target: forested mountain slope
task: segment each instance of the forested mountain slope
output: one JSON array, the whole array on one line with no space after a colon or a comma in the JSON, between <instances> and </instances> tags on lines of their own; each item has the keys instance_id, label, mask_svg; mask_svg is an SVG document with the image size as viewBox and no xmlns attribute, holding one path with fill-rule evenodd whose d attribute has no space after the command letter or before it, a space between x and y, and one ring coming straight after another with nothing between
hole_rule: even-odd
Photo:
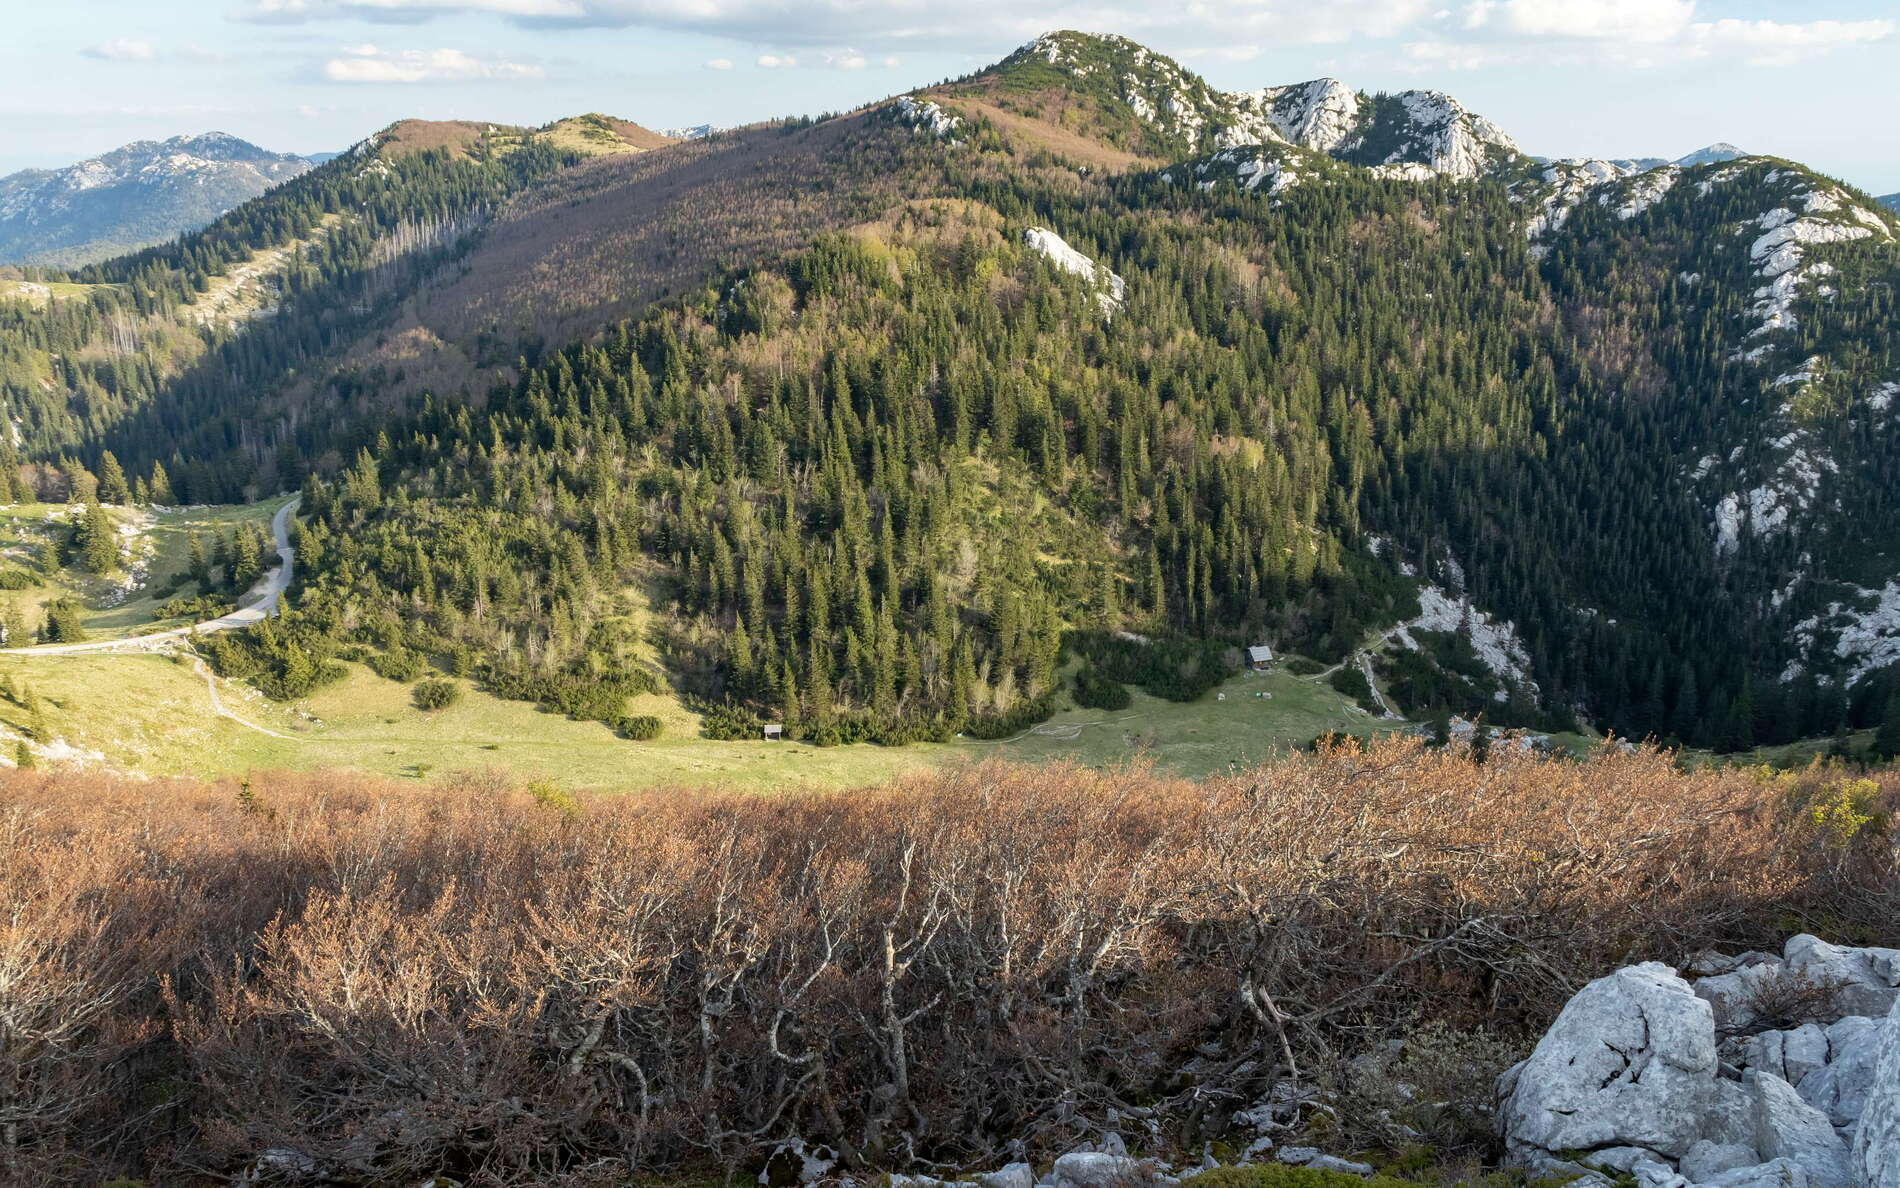
<instances>
[{"instance_id":1,"label":"forested mountain slope","mask_svg":"<svg viewBox=\"0 0 1900 1188\"><path fill-rule=\"evenodd\" d=\"M1730 747L1879 718L1892 696L1900 558L1880 535L1900 487L1893 417L1900 223L1864 195L1789 162L1750 157L1645 170L1599 161L1531 162L1493 125L1433 91L1368 96L1328 80L1229 95L1125 39L1054 34L979 74L844 116L739 130L650 151L587 156L551 135L479 125L398 129L237 213L204 236L81 274L87 296L11 307L5 396L35 457L110 447L142 477L158 462L197 499L307 483L300 613L220 649L219 664L286 692L316 682L339 647L418 658L579 715L621 723L628 693L668 685L712 711L711 729L744 732L761 716L823 741L1011 730L1049 710L1065 638L1092 699L1125 682L1187 698L1226 673L1231 645L1266 640L1331 664L1375 642L1375 676L1407 711L1456 710L1551 729L1579 715L1620 731ZM274 313L223 325L161 366L153 327L264 245L289 249ZM658 611L662 664L641 663L635 603ZM116 356L99 345L130 317L134 342Z\"/></svg>"}]
</instances>

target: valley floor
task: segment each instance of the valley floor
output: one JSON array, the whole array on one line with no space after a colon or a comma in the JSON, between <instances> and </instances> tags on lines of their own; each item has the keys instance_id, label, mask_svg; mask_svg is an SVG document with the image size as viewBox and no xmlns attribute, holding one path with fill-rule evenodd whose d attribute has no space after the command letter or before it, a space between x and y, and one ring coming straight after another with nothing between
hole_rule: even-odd
<instances>
[{"instance_id":1,"label":"valley floor","mask_svg":"<svg viewBox=\"0 0 1900 1188\"><path fill-rule=\"evenodd\" d=\"M35 693L55 744L41 750L42 761L73 761L150 775L216 776L253 770L342 768L390 776L419 778L492 768L524 778L556 777L564 786L611 791L686 784L760 790L791 786L846 787L880 782L900 773L965 760L999 757L1027 761L1068 760L1095 767L1150 760L1164 770L1197 777L1261 761L1329 731L1386 732L1405 724L1375 720L1328 686L1282 672L1240 675L1197 703L1171 703L1135 691L1133 705L1117 713L1070 708L1013 739L887 748L868 745L822 748L801 744L699 738L698 718L669 696L647 695L634 699L629 712L661 716L666 728L660 740L629 742L598 723L576 721L470 688L460 703L443 710L422 712L410 701L411 688L351 662L347 679L297 703L273 703L245 684L218 679L188 654L0 655L0 677ZM0 762L9 761L31 715L19 705L0 702Z\"/></svg>"}]
</instances>

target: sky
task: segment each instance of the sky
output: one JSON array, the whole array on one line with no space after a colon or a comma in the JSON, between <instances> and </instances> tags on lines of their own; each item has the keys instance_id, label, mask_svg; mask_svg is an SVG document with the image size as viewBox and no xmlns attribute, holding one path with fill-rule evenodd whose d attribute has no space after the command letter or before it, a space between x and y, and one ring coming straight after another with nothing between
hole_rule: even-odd
<instances>
[{"instance_id":1,"label":"sky","mask_svg":"<svg viewBox=\"0 0 1900 1188\"><path fill-rule=\"evenodd\" d=\"M1547 156L1677 156L1716 140L1795 159L1878 193L1900 191L1900 120L1895 119L1894 79L1900 75L1900 4L1892 0L1305 0L1075 0L1066 4L1018 0L171 0L0 0L0 171L63 165L130 141L217 129L282 152L339 151L400 117L459 118L531 125L594 110L660 128L842 110L982 67L1045 30L1068 28L1123 34L1177 58L1223 89L1244 90L1331 74L1364 91L1433 88L1449 92L1505 128L1526 152Z\"/></svg>"}]
</instances>

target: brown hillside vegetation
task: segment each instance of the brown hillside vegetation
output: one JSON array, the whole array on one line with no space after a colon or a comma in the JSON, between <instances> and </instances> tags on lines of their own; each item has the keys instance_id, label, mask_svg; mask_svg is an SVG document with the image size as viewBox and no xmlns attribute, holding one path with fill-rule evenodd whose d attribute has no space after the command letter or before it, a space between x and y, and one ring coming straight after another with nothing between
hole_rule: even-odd
<instances>
[{"instance_id":1,"label":"brown hillside vegetation","mask_svg":"<svg viewBox=\"0 0 1900 1188\"><path fill-rule=\"evenodd\" d=\"M385 154L394 157L434 150L447 150L453 154L468 155L487 137L498 131L517 132L514 128L481 121L404 119L392 125L376 136L377 147Z\"/></svg>"},{"instance_id":2,"label":"brown hillside vegetation","mask_svg":"<svg viewBox=\"0 0 1900 1188\"><path fill-rule=\"evenodd\" d=\"M1080 104L1064 104L1055 99L1031 106L1004 96L988 96L981 92L945 91L943 95L952 110L984 118L1020 150L1042 150L1063 161L1112 173L1160 167L1165 160L1126 151L1092 134L1093 129L1077 130L1077 120L1064 114L1082 109Z\"/></svg>"},{"instance_id":3,"label":"brown hillside vegetation","mask_svg":"<svg viewBox=\"0 0 1900 1188\"><path fill-rule=\"evenodd\" d=\"M570 149L590 156L623 154L648 151L672 145L676 141L635 123L597 113L590 113L559 120L536 133L559 148Z\"/></svg>"},{"instance_id":4,"label":"brown hillside vegetation","mask_svg":"<svg viewBox=\"0 0 1900 1188\"><path fill-rule=\"evenodd\" d=\"M583 163L518 200L498 216L456 270L419 296L399 323L347 353L352 367L383 368L391 391L481 389L478 372L515 363L520 341L563 342L588 337L620 318L636 315L652 301L690 290L725 269L801 247L818 234L876 217L898 200L904 163L924 149L862 114L795 128L757 127L672 145L665 151L602 156Z\"/></svg>"},{"instance_id":5,"label":"brown hillside vegetation","mask_svg":"<svg viewBox=\"0 0 1900 1188\"><path fill-rule=\"evenodd\" d=\"M19 772L0 782L1 1177L14 1184L135 1174L166 1182L237 1173L267 1151L349 1182L403 1183L446 1172L469 1184L601 1183L686 1167L751 1171L788 1135L835 1145L850 1166L967 1166L993 1157L1014 1138L1045 1152L1120 1117L1153 1120L1152 1148L1196 1152L1290 1069L1308 1077L1425 1019L1514 1031L1542 1026L1581 981L1641 957L1679 961L1702 945L1767 946L1799 927L1855 942L1895 943L1900 896L1886 829L1900 778L1677 771L1666 755L1606 755L1585 764L1500 755L1483 764L1397 742L1300 757L1204 783L1075 769L978 766L855 793L758 798L675 793L575 803L556 790L464 775L423 791L339 776L272 776L241 784L183 784Z\"/></svg>"}]
</instances>

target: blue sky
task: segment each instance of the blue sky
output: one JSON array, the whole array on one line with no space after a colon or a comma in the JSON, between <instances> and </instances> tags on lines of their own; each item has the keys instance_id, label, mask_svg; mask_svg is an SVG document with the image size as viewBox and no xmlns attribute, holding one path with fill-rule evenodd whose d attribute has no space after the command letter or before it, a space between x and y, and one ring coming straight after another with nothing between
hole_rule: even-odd
<instances>
[{"instance_id":1,"label":"blue sky","mask_svg":"<svg viewBox=\"0 0 1900 1188\"><path fill-rule=\"evenodd\" d=\"M1450 91L1538 155L1675 156L1718 139L1803 161L1879 193L1900 191L1900 121L1893 118L1900 65L1900 7L1891 0L1766 3L1732 0L1092 0L1044 4L1023 0L196 0L5 0L0 12L0 171L68 163L130 140L217 129L284 151L338 150L399 117L468 118L531 124L594 109L659 127L844 109L987 64L1042 31L1060 27L1122 33L1178 57L1225 89L1244 89L1331 74L1367 91L1427 87Z\"/></svg>"}]
</instances>

